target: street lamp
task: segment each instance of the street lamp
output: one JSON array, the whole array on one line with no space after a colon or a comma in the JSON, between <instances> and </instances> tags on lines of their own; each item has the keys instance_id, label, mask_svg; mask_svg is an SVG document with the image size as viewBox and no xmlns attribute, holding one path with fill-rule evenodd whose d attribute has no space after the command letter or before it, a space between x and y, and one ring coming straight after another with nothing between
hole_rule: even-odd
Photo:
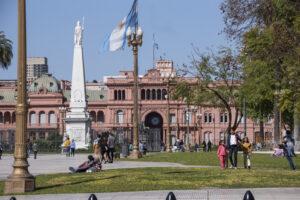
<instances>
[{"instance_id":1,"label":"street lamp","mask_svg":"<svg viewBox=\"0 0 300 200\"><path fill-rule=\"evenodd\" d=\"M142 41L143 36L143 32L141 28L142 27L135 28L134 32L130 27L129 27L126 33L127 38L129 47L132 46L133 55L134 59L134 82L133 93L134 101L133 126L133 150L130 156L130 158L135 159L137 159L141 157L141 153L139 151L139 145L138 147L139 141L139 135L138 130L139 132L138 113L138 46L142 46L143 40Z\"/></svg>"},{"instance_id":2,"label":"street lamp","mask_svg":"<svg viewBox=\"0 0 300 200\"><path fill-rule=\"evenodd\" d=\"M168 152L172 152L171 147L171 141L170 124L170 83L171 79L175 77L175 75L172 71L171 73L162 73L161 75L163 79L164 83L166 80L167 86L167 92L166 96L167 102L167 119L166 117L167 122L167 126L166 143L166 151Z\"/></svg>"},{"instance_id":3,"label":"street lamp","mask_svg":"<svg viewBox=\"0 0 300 200\"><path fill-rule=\"evenodd\" d=\"M26 145L26 137L28 105L27 101L26 82L26 0L19 0L18 3L18 74L17 72L18 79L18 83L16 113L16 128L15 143L14 158L13 171L11 175L6 179L5 183L5 187L4 194L18 193L22 193L32 191L34 191L35 187L35 178L29 173L28 169L29 165L27 160Z\"/></svg>"},{"instance_id":4,"label":"street lamp","mask_svg":"<svg viewBox=\"0 0 300 200\"><path fill-rule=\"evenodd\" d=\"M198 140L199 146L201 142L202 130L202 123L201 125L202 119L202 114L201 113L197 113L196 115L198 124L199 124L198 134L199 138L198 136ZM200 132L199 130L200 128Z\"/></svg>"}]
</instances>

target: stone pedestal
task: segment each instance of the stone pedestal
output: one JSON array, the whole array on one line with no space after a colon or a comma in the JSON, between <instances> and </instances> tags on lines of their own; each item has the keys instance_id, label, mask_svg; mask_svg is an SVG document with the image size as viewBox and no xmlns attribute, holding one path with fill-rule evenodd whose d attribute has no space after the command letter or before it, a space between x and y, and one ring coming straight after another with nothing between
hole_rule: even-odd
<instances>
[{"instance_id":1,"label":"stone pedestal","mask_svg":"<svg viewBox=\"0 0 300 200\"><path fill-rule=\"evenodd\" d=\"M73 138L76 144L76 149L88 149L88 148L90 145L90 120L88 117L80 118L73 118L72 115L72 113L68 113L72 116L69 116L67 113L67 118L65 119L66 125L66 133L72 141Z\"/></svg>"},{"instance_id":2,"label":"stone pedestal","mask_svg":"<svg viewBox=\"0 0 300 200\"><path fill-rule=\"evenodd\" d=\"M25 177L27 178L19 177L21 178L15 177L8 177L8 178L5 182L5 188L4 193L6 194L10 194L21 193L30 192L35 190L35 179L32 175L31 177Z\"/></svg>"}]
</instances>

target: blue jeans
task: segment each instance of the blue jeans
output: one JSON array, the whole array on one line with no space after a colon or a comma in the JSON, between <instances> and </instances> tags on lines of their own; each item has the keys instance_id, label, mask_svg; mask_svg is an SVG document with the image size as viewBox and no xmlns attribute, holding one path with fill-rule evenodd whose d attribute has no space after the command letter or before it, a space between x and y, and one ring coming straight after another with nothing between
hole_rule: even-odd
<instances>
[{"instance_id":1,"label":"blue jeans","mask_svg":"<svg viewBox=\"0 0 300 200\"><path fill-rule=\"evenodd\" d=\"M237 167L237 160L238 146L236 145L230 145L229 148L229 158L230 162L233 167Z\"/></svg>"},{"instance_id":2,"label":"blue jeans","mask_svg":"<svg viewBox=\"0 0 300 200\"><path fill-rule=\"evenodd\" d=\"M293 154L293 148L287 147L286 151L287 149L286 155L285 155L287 159L291 169L294 170L296 169L295 165L292 158Z\"/></svg>"}]
</instances>

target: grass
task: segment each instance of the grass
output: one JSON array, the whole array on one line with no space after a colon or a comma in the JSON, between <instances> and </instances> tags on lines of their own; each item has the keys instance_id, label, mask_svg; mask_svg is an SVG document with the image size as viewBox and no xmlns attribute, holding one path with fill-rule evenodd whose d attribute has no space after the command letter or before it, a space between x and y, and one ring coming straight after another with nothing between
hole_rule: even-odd
<instances>
[{"instance_id":1,"label":"grass","mask_svg":"<svg viewBox=\"0 0 300 200\"><path fill-rule=\"evenodd\" d=\"M233 170L222 170L218 168L197 168L193 167L185 168L152 168L124 169L108 170L98 173L68 174L61 174L41 175L36 177L36 184L37 188L34 192L25 194L45 194L68 193L82 193L105 192L139 191L160 190L190 189L211 188L243 188L266 187L300 187L300 171L290 171L286 158L274 158L267 154L252 154L252 170L243 169ZM216 152L204 153L193 153L188 152L184 153L158 153L147 155L137 161L172 162L188 165L194 165L217 166L219 165L216 154ZM0 181L0 195L3 195L4 182ZM239 154L239 167L242 167L242 156ZM294 159L298 165L300 161L299 156Z\"/></svg>"},{"instance_id":2,"label":"grass","mask_svg":"<svg viewBox=\"0 0 300 200\"><path fill-rule=\"evenodd\" d=\"M192 165L215 166L219 166L219 162L215 151L205 153L201 152L195 153L197 152L189 152L181 153L183 152L171 153L155 153L147 155L137 161L142 161L163 162L167 162L178 163L186 165ZM252 154L251 159L252 168L261 169L290 169L287 161L285 157L279 158L275 158L268 154ZM242 153L238 153L238 166L243 168L243 158ZM294 158L296 165L300 166L300 156Z\"/></svg>"},{"instance_id":3,"label":"grass","mask_svg":"<svg viewBox=\"0 0 300 200\"><path fill-rule=\"evenodd\" d=\"M46 194L69 193L83 193L106 192L138 191L161 190L189 189L212 188L242 188L265 187L300 187L300 171L274 170L269 170L265 169L259 170L251 170L249 171L244 169L232 170L221 170L217 168L190 168L186 169L180 168L146 168L142 169L127 169L109 170L97 173L69 174L41 175L36 177L36 183L37 187L35 191L27 194ZM0 194L3 195L3 189L4 183L0 181Z\"/></svg>"}]
</instances>

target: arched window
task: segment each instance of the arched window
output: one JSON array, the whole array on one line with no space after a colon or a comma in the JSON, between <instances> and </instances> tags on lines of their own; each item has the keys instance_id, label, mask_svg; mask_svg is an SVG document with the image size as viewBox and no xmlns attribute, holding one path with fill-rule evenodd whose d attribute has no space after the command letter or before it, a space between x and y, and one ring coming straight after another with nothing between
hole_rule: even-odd
<instances>
[{"instance_id":1,"label":"arched window","mask_svg":"<svg viewBox=\"0 0 300 200\"><path fill-rule=\"evenodd\" d=\"M219 137L220 140L224 140L225 143L225 133L224 132L220 132L220 137L219 135L220 139Z\"/></svg>"},{"instance_id":2,"label":"arched window","mask_svg":"<svg viewBox=\"0 0 300 200\"><path fill-rule=\"evenodd\" d=\"M154 89L152 89L152 100L156 100L156 90Z\"/></svg>"},{"instance_id":3,"label":"arched window","mask_svg":"<svg viewBox=\"0 0 300 200\"><path fill-rule=\"evenodd\" d=\"M29 115L29 123L32 124L36 124L36 113L33 111L31 111Z\"/></svg>"},{"instance_id":4,"label":"arched window","mask_svg":"<svg viewBox=\"0 0 300 200\"><path fill-rule=\"evenodd\" d=\"M12 123L15 123L16 121L16 115L14 111L12 114Z\"/></svg>"},{"instance_id":5,"label":"arched window","mask_svg":"<svg viewBox=\"0 0 300 200\"><path fill-rule=\"evenodd\" d=\"M121 100L122 98L122 94L121 90L118 90L118 100Z\"/></svg>"},{"instance_id":6,"label":"arched window","mask_svg":"<svg viewBox=\"0 0 300 200\"><path fill-rule=\"evenodd\" d=\"M145 90L143 88L141 91L141 99L144 100L145 100Z\"/></svg>"},{"instance_id":7,"label":"arched window","mask_svg":"<svg viewBox=\"0 0 300 200\"><path fill-rule=\"evenodd\" d=\"M95 111L91 111L90 113L90 117L92 122L96 122L96 112Z\"/></svg>"},{"instance_id":8,"label":"arched window","mask_svg":"<svg viewBox=\"0 0 300 200\"><path fill-rule=\"evenodd\" d=\"M3 123L4 122L3 118L3 114L4 113L0 112L0 123Z\"/></svg>"},{"instance_id":9,"label":"arched window","mask_svg":"<svg viewBox=\"0 0 300 200\"><path fill-rule=\"evenodd\" d=\"M210 132L205 132L204 135L204 140L207 144L208 141L211 141L211 143L213 138L212 137L212 133Z\"/></svg>"},{"instance_id":10,"label":"arched window","mask_svg":"<svg viewBox=\"0 0 300 200\"><path fill-rule=\"evenodd\" d=\"M44 111L41 111L39 114L39 120L40 124L46 124L46 115Z\"/></svg>"},{"instance_id":11,"label":"arched window","mask_svg":"<svg viewBox=\"0 0 300 200\"><path fill-rule=\"evenodd\" d=\"M192 113L189 111L185 111L184 114L184 123L187 124L192 124Z\"/></svg>"},{"instance_id":12,"label":"arched window","mask_svg":"<svg viewBox=\"0 0 300 200\"><path fill-rule=\"evenodd\" d=\"M166 100L167 96L167 92L166 89L163 89L162 92L162 99L165 100Z\"/></svg>"},{"instance_id":13,"label":"arched window","mask_svg":"<svg viewBox=\"0 0 300 200\"><path fill-rule=\"evenodd\" d=\"M210 124L213 120L212 113L209 113L208 119Z\"/></svg>"},{"instance_id":14,"label":"arched window","mask_svg":"<svg viewBox=\"0 0 300 200\"><path fill-rule=\"evenodd\" d=\"M118 94L117 95L117 90L114 90L114 100L117 100Z\"/></svg>"},{"instance_id":15,"label":"arched window","mask_svg":"<svg viewBox=\"0 0 300 200\"><path fill-rule=\"evenodd\" d=\"M116 117L116 123L120 124L123 123L124 123L124 112L120 110L118 112L117 110Z\"/></svg>"},{"instance_id":16,"label":"arched window","mask_svg":"<svg viewBox=\"0 0 300 200\"><path fill-rule=\"evenodd\" d=\"M49 120L49 124L53 124L57 123L56 116L54 112L55 111L50 111L49 114L48 118Z\"/></svg>"},{"instance_id":17,"label":"arched window","mask_svg":"<svg viewBox=\"0 0 300 200\"><path fill-rule=\"evenodd\" d=\"M158 89L157 92L157 100L161 100L161 89Z\"/></svg>"},{"instance_id":18,"label":"arched window","mask_svg":"<svg viewBox=\"0 0 300 200\"><path fill-rule=\"evenodd\" d=\"M5 125L6 123L10 123L11 121L11 116L9 112L5 112L4 115L4 121Z\"/></svg>"},{"instance_id":19,"label":"arched window","mask_svg":"<svg viewBox=\"0 0 300 200\"><path fill-rule=\"evenodd\" d=\"M122 90L122 100L125 100L125 90Z\"/></svg>"},{"instance_id":20,"label":"arched window","mask_svg":"<svg viewBox=\"0 0 300 200\"><path fill-rule=\"evenodd\" d=\"M98 123L103 124L105 122L105 118L104 113L103 111L98 111L97 116L97 122L100 122Z\"/></svg>"},{"instance_id":21,"label":"arched window","mask_svg":"<svg viewBox=\"0 0 300 200\"><path fill-rule=\"evenodd\" d=\"M149 100L150 100L151 96L151 92L150 89L147 89L146 94L146 99Z\"/></svg>"},{"instance_id":22,"label":"arched window","mask_svg":"<svg viewBox=\"0 0 300 200\"><path fill-rule=\"evenodd\" d=\"M227 113L221 113L220 116L220 123L227 123L228 121L228 117Z\"/></svg>"},{"instance_id":23,"label":"arched window","mask_svg":"<svg viewBox=\"0 0 300 200\"><path fill-rule=\"evenodd\" d=\"M212 121L212 114L210 113L204 113L204 123L211 123Z\"/></svg>"}]
</instances>

